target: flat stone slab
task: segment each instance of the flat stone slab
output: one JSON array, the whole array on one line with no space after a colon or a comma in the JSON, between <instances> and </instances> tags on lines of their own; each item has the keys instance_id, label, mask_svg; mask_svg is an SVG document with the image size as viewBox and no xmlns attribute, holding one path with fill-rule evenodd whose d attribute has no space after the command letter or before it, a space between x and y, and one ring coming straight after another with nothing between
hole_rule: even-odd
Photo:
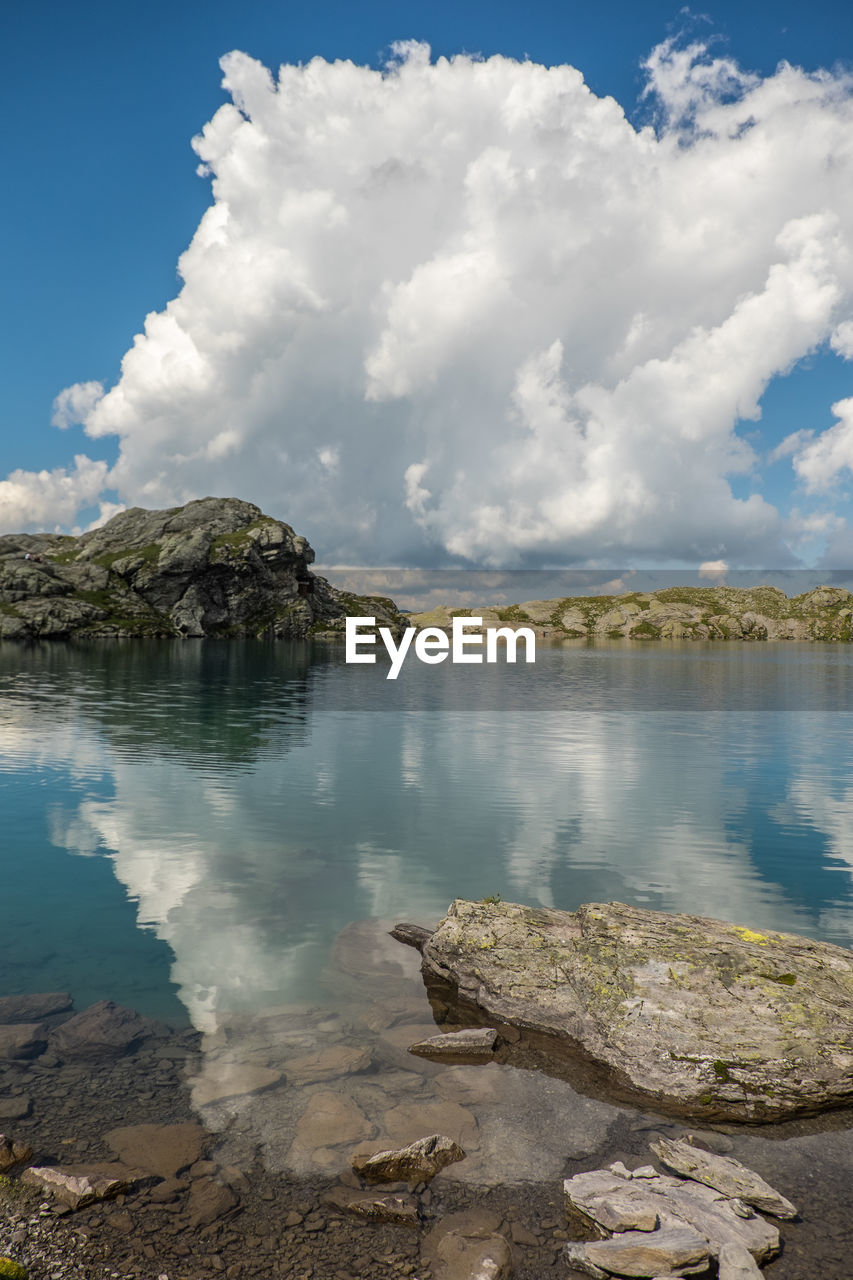
<instances>
[{"instance_id":1,"label":"flat stone slab","mask_svg":"<svg viewBox=\"0 0 853 1280\"><path fill-rule=\"evenodd\" d=\"M192 1165L201 1158L209 1140L207 1132L202 1126L191 1122L170 1124L143 1124L118 1128L105 1133L104 1140L124 1163L141 1167L166 1179L174 1177L179 1171Z\"/></svg>"},{"instance_id":2,"label":"flat stone slab","mask_svg":"<svg viewBox=\"0 0 853 1280\"><path fill-rule=\"evenodd\" d=\"M74 1210L98 1201L112 1198L153 1179L145 1170L133 1169L118 1163L112 1164L105 1162L91 1165L62 1167L54 1166L29 1167L21 1174L21 1182L52 1194L55 1199Z\"/></svg>"},{"instance_id":3,"label":"flat stone slab","mask_svg":"<svg viewBox=\"0 0 853 1280\"><path fill-rule=\"evenodd\" d=\"M607 1240L589 1242L568 1246L564 1252L567 1261L594 1276L598 1274L651 1278L663 1275L675 1276L689 1270L706 1269L710 1254L707 1241L699 1234L687 1228L673 1228L649 1233L627 1232ZM592 1265L583 1268L584 1262Z\"/></svg>"},{"instance_id":4,"label":"flat stone slab","mask_svg":"<svg viewBox=\"0 0 853 1280\"><path fill-rule=\"evenodd\" d=\"M715 1258L726 1243L742 1246L758 1261L767 1261L780 1251L780 1235L776 1227L750 1210L743 1216L743 1205L704 1185L666 1176L626 1178L609 1170L599 1170L576 1175L564 1182L569 1220L577 1229L594 1231L596 1226L606 1231L620 1229L633 1218L644 1225L657 1218L660 1230L688 1228L702 1237Z\"/></svg>"},{"instance_id":5,"label":"flat stone slab","mask_svg":"<svg viewBox=\"0 0 853 1280\"><path fill-rule=\"evenodd\" d=\"M734 1198L781 1219L790 1219L798 1216L795 1206L757 1174L732 1158L707 1152L686 1141L661 1139L651 1144L652 1149L664 1165L682 1176L713 1188L729 1197Z\"/></svg>"},{"instance_id":6,"label":"flat stone slab","mask_svg":"<svg viewBox=\"0 0 853 1280\"><path fill-rule=\"evenodd\" d=\"M413 1043L408 1050L411 1054L432 1060L450 1063L461 1063L482 1064L492 1059L497 1037L496 1029L489 1028L469 1028L453 1032L441 1033Z\"/></svg>"},{"instance_id":7,"label":"flat stone slab","mask_svg":"<svg viewBox=\"0 0 853 1280\"><path fill-rule=\"evenodd\" d=\"M593 1064L600 1074L596 1087L628 1100L650 1102L695 1118L762 1121L816 1113L853 1102L853 951L795 935L764 931L697 916L660 913L618 903L584 905L573 913L514 904L456 901L423 947L423 972L427 985L446 992L464 1008L474 1006L491 1025L517 1027L561 1074Z\"/></svg>"}]
</instances>

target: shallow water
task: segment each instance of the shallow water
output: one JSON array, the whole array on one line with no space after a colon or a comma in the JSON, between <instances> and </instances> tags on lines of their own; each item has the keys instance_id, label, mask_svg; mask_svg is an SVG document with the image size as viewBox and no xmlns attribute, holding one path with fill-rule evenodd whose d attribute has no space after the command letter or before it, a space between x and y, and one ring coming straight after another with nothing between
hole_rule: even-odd
<instances>
[{"instance_id":1,"label":"shallow water","mask_svg":"<svg viewBox=\"0 0 853 1280\"><path fill-rule=\"evenodd\" d=\"M853 654L848 648L815 645L575 644L540 650L535 665L496 668L406 667L396 683L385 679L387 667L347 667L336 648L238 643L140 642L0 647L0 735L4 854L0 992L70 989L78 1008L104 997L204 1033L193 1099L212 1128L235 1126L263 1149L268 1166L311 1174L334 1171L361 1138L401 1140L428 1115L465 1135L470 1158L451 1175L475 1181L557 1177L565 1161L597 1150L623 1110L577 1096L567 1085L507 1068L439 1068L411 1058L406 1048L431 1022L414 954L386 937L394 918L434 923L454 897L488 896L572 908L585 901L612 900L710 915L849 945L853 932ZM353 1103L343 1143L323 1141L323 1118L305 1121L306 1100L331 1088ZM339 1049L368 1052L368 1061L335 1076L301 1060ZM251 1092L241 1071L259 1068L266 1091Z\"/></svg>"}]
</instances>

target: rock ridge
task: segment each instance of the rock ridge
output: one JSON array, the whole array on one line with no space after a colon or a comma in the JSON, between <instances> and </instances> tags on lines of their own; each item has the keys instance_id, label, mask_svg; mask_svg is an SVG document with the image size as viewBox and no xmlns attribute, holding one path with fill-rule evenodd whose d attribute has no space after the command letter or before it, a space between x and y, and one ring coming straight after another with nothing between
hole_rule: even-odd
<instances>
[{"instance_id":1,"label":"rock ridge","mask_svg":"<svg viewBox=\"0 0 853 1280\"><path fill-rule=\"evenodd\" d=\"M342 631L347 614L368 614L397 629L402 621L393 602L383 597L359 597L336 589L309 569L315 555L307 540L285 523L264 514L258 506L238 499L209 497L158 512L134 507L118 514L100 528L77 537L46 533L0 536L0 639L64 638L69 636L182 637L248 637L303 638L309 635Z\"/></svg>"},{"instance_id":2,"label":"rock ridge","mask_svg":"<svg viewBox=\"0 0 853 1280\"><path fill-rule=\"evenodd\" d=\"M719 640L764 641L772 640L853 641L853 594L846 588L822 585L792 598L772 585L749 588L719 587L671 587L654 592L533 600L507 606L486 604L458 610L443 606L410 616L414 625L450 628L454 616L482 616L484 627L533 625L538 634L552 639Z\"/></svg>"}]
</instances>

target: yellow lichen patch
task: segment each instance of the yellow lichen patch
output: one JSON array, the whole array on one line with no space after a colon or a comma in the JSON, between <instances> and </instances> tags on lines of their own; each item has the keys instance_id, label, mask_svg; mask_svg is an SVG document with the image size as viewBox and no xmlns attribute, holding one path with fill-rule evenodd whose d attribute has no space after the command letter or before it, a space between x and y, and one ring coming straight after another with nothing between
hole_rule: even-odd
<instances>
[{"instance_id":1,"label":"yellow lichen patch","mask_svg":"<svg viewBox=\"0 0 853 1280\"><path fill-rule=\"evenodd\" d=\"M767 945L769 941L767 935L739 926L733 926L735 932L739 934L745 941L759 944L760 945Z\"/></svg>"}]
</instances>

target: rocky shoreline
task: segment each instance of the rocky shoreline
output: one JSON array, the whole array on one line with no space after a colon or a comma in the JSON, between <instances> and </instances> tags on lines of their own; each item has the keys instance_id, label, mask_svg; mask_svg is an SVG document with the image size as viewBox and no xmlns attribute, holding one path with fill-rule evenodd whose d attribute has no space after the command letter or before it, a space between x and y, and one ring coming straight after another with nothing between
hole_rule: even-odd
<instances>
[{"instance_id":1,"label":"rocky shoreline","mask_svg":"<svg viewBox=\"0 0 853 1280\"><path fill-rule=\"evenodd\" d=\"M650 1110L593 1104L544 1076L496 1062L484 1028L427 1025L415 952L363 923L343 931L330 962L329 982L350 1009L350 1022L323 1008L287 1007L252 1019L234 1016L206 1033L159 1023L103 1001L76 1014L64 993L0 1000L0 1148L0 1252L26 1267L32 1280L268 1280L400 1280L539 1280L599 1273L594 1239L650 1228L649 1206L640 1204L638 1224L606 1216L624 1200L669 1194L704 1161L727 1156L759 1174L788 1200L757 1200L736 1166L734 1184L693 1194L729 1204L727 1223L763 1232L754 1215L779 1211L783 1248L778 1257L772 1230L760 1250L769 1280L801 1280L806 1274L841 1280L849 1273L846 1240L853 1161L849 1113L761 1127L675 1120ZM590 1182L606 1179L604 1219L591 1226ZM523 1132L506 1101L524 1089ZM86 1202L82 1176L107 1196ZM351 992L366 994L365 1014L358 1014ZM654 1206L660 1228L671 1211ZM586 1239L592 1252L582 1255L574 1242ZM533 1164L518 1150L527 1143Z\"/></svg>"}]
</instances>

